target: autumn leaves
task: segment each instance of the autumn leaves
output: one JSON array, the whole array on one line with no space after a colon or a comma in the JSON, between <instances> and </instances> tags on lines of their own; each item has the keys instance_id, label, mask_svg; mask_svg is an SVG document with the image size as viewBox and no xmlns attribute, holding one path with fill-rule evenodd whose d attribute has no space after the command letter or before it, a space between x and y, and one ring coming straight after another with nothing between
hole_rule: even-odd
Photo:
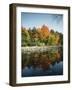
<instances>
[{"instance_id":1,"label":"autumn leaves","mask_svg":"<svg viewBox=\"0 0 72 90\"><path fill-rule=\"evenodd\" d=\"M24 46L49 46L52 45L50 46L57 45L62 45L63 43L63 34L58 32L55 32L53 29L49 30L48 26L44 25L40 28L37 28L35 27L31 29L32 28L27 29L23 27L21 29L21 45Z\"/></svg>"}]
</instances>

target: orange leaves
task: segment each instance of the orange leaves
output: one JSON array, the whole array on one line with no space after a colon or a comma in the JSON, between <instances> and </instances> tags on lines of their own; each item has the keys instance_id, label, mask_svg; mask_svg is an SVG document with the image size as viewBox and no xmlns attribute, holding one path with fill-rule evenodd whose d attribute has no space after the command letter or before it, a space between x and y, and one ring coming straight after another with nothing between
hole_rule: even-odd
<instances>
[{"instance_id":1,"label":"orange leaves","mask_svg":"<svg viewBox=\"0 0 72 90\"><path fill-rule=\"evenodd\" d=\"M39 31L40 35L41 38L46 39L46 37L50 36L49 35L49 28L47 26L43 25Z\"/></svg>"},{"instance_id":2,"label":"orange leaves","mask_svg":"<svg viewBox=\"0 0 72 90\"><path fill-rule=\"evenodd\" d=\"M22 43L27 43L27 45L37 45L42 46L47 45L45 46L52 45L63 45L63 34L55 31L53 29L49 30L48 26L44 25L43 24L41 28L37 28L35 27L31 29L32 28L27 29L22 27Z\"/></svg>"}]
</instances>

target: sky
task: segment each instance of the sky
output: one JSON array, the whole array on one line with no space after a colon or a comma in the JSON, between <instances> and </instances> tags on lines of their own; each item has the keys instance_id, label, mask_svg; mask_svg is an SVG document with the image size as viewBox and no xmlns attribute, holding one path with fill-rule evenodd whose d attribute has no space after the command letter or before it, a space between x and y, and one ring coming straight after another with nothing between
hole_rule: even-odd
<instances>
[{"instance_id":1,"label":"sky","mask_svg":"<svg viewBox=\"0 0 72 90\"><path fill-rule=\"evenodd\" d=\"M34 27L39 28L43 26L41 25L45 25L49 27L49 29L54 29L54 31L57 31L63 33L63 15L61 14L55 14L41 13L33 13L21 12L21 26L27 28L33 28Z\"/></svg>"}]
</instances>

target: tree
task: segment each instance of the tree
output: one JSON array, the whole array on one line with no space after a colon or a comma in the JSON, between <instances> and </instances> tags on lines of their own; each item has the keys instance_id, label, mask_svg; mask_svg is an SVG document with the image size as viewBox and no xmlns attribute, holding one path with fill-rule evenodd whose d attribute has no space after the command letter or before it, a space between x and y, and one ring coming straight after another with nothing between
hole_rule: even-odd
<instances>
[{"instance_id":1,"label":"tree","mask_svg":"<svg viewBox=\"0 0 72 90\"><path fill-rule=\"evenodd\" d=\"M49 36L49 28L47 26L43 25L41 29L42 37L43 39L47 39L45 38Z\"/></svg>"},{"instance_id":2,"label":"tree","mask_svg":"<svg viewBox=\"0 0 72 90\"><path fill-rule=\"evenodd\" d=\"M61 33L59 33L59 41L58 41L60 45L63 45L63 34Z\"/></svg>"},{"instance_id":3,"label":"tree","mask_svg":"<svg viewBox=\"0 0 72 90\"><path fill-rule=\"evenodd\" d=\"M44 45L46 41L46 39L49 35L49 28L45 25L44 25L40 28L38 28L38 37L40 41L40 44L41 42L43 46Z\"/></svg>"},{"instance_id":4,"label":"tree","mask_svg":"<svg viewBox=\"0 0 72 90\"><path fill-rule=\"evenodd\" d=\"M22 46L37 46L35 45L39 46L50 45L63 45L63 34L56 31L56 33L52 28L49 32L49 30L48 26L44 25L40 28L33 27L31 30L31 28L27 29L22 27L21 30L22 30L21 37Z\"/></svg>"},{"instance_id":5,"label":"tree","mask_svg":"<svg viewBox=\"0 0 72 90\"><path fill-rule=\"evenodd\" d=\"M29 44L30 40L30 36L28 32L29 31L25 29L27 28L22 28L21 37L22 46L27 46Z\"/></svg>"}]
</instances>

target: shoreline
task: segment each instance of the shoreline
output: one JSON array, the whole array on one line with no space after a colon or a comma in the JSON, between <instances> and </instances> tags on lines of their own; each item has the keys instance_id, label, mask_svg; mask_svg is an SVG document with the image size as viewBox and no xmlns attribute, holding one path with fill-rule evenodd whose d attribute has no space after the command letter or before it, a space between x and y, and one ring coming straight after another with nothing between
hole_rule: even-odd
<instances>
[{"instance_id":1,"label":"shoreline","mask_svg":"<svg viewBox=\"0 0 72 90\"><path fill-rule=\"evenodd\" d=\"M64 46L60 45L58 46L33 46L21 47L21 51L24 53L29 52L42 52L50 50L49 49L62 47Z\"/></svg>"}]
</instances>

